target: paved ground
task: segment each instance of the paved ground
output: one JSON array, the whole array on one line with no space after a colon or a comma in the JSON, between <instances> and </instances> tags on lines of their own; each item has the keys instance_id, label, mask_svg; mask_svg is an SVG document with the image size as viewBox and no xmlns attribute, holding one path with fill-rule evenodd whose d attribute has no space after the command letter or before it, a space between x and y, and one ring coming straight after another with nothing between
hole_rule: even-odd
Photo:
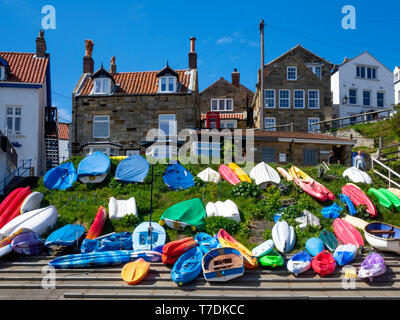
<instances>
[{"instance_id":1,"label":"paved ground","mask_svg":"<svg viewBox=\"0 0 400 320\"><path fill-rule=\"evenodd\" d=\"M56 270L56 287L52 289L42 289L42 281L46 274L42 273L42 268L54 257L46 256L24 257L15 255L3 257L0 261L0 300L39 299L147 299L242 299L291 298L296 299L331 298L346 299L400 299L400 255L390 254L383 254L387 265L387 273L371 282L355 279L355 289L344 290L343 283L344 273L340 267L332 274L322 278L311 270L296 277L288 273L286 267L278 269L271 269L260 267L255 270L246 270L244 276L226 283L209 283L200 277L196 281L179 288L170 278L170 269L160 263L153 263L148 275L139 285L129 286L120 278L121 266L106 268ZM358 268L367 253L358 256L351 266Z\"/></svg>"}]
</instances>

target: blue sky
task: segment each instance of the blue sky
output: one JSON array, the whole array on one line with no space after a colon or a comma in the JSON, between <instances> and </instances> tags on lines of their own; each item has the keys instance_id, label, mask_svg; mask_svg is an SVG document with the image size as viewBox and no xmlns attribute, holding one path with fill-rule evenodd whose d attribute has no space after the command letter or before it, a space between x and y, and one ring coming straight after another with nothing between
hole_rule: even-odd
<instances>
[{"instance_id":1,"label":"blue sky","mask_svg":"<svg viewBox=\"0 0 400 320\"><path fill-rule=\"evenodd\" d=\"M174 1L124 1L59 1L0 0L0 27L2 31L1 51L35 52L35 39L42 24L42 6L53 5L56 10L56 29L44 31L48 50L51 55L51 68L53 105L57 106L62 119L70 120L71 106L71 94L81 74L85 39L92 39L94 43L93 55L96 69L103 63L108 70L111 56L115 56L118 71L146 71L162 69L168 60L170 66L176 69L188 68L189 37L195 36L198 61L200 91L222 77L230 81L232 69L237 68L241 75L241 82L253 91L256 80L256 74L260 64L259 21L265 19L265 62L270 61L295 46L299 44L333 63L341 63L344 57L351 58L367 50L391 70L400 63L400 42L397 37L400 20L400 1L387 0L375 1L370 0L324 1L319 0L299 1L258 1L254 0L242 1ZM356 8L356 30L346 30L342 28L342 8L346 4Z\"/></svg>"}]
</instances>

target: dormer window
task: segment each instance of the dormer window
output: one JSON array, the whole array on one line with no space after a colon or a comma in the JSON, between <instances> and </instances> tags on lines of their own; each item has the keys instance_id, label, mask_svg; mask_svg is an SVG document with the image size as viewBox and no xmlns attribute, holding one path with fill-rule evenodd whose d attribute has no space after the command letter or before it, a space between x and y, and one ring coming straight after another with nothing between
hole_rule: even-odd
<instances>
[{"instance_id":1,"label":"dormer window","mask_svg":"<svg viewBox=\"0 0 400 320\"><path fill-rule=\"evenodd\" d=\"M165 93L176 92L176 77L172 76L163 76L165 77L161 77L159 81L160 81L160 90L158 91Z\"/></svg>"},{"instance_id":2,"label":"dormer window","mask_svg":"<svg viewBox=\"0 0 400 320\"><path fill-rule=\"evenodd\" d=\"M111 80L108 78L97 78L95 79L94 80L94 89L93 93L96 94L110 94L111 90Z\"/></svg>"}]
</instances>

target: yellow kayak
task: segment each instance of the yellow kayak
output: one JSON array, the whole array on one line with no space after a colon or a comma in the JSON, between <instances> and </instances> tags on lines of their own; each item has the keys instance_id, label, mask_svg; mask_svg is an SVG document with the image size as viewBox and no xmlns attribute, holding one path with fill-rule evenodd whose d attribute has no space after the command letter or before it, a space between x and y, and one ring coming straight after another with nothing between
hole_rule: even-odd
<instances>
[{"instance_id":1,"label":"yellow kayak","mask_svg":"<svg viewBox=\"0 0 400 320\"><path fill-rule=\"evenodd\" d=\"M230 163L229 165L228 163L228 167L233 170L236 175L238 176L241 181L250 182L250 183L252 182L248 175L245 173L243 169L238 166L238 165L234 163Z\"/></svg>"},{"instance_id":2,"label":"yellow kayak","mask_svg":"<svg viewBox=\"0 0 400 320\"><path fill-rule=\"evenodd\" d=\"M147 274L149 270L150 266L150 262L145 261L143 258L139 258L139 259L133 262L127 263L123 268L121 272L122 279L126 282L131 285L139 283Z\"/></svg>"},{"instance_id":3,"label":"yellow kayak","mask_svg":"<svg viewBox=\"0 0 400 320\"><path fill-rule=\"evenodd\" d=\"M283 168L281 167L277 167L276 170L288 181L293 181L293 177Z\"/></svg>"},{"instance_id":4,"label":"yellow kayak","mask_svg":"<svg viewBox=\"0 0 400 320\"><path fill-rule=\"evenodd\" d=\"M117 160L122 160L128 157L126 156L111 156L110 159Z\"/></svg>"}]
</instances>

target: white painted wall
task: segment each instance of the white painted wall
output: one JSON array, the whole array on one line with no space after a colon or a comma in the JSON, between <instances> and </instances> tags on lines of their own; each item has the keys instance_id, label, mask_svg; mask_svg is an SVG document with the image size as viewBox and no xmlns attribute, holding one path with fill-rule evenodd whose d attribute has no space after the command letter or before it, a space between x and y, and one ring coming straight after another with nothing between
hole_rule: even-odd
<instances>
[{"instance_id":1,"label":"white painted wall","mask_svg":"<svg viewBox=\"0 0 400 320\"><path fill-rule=\"evenodd\" d=\"M70 158L70 151L69 144L69 140L63 140L59 139L59 163L61 163L65 161Z\"/></svg>"},{"instance_id":2,"label":"white painted wall","mask_svg":"<svg viewBox=\"0 0 400 320\"><path fill-rule=\"evenodd\" d=\"M394 70L393 74L394 78L394 86L395 104L399 104L400 102L400 68L398 67L397 66Z\"/></svg>"},{"instance_id":3,"label":"white painted wall","mask_svg":"<svg viewBox=\"0 0 400 320\"><path fill-rule=\"evenodd\" d=\"M339 112L339 117L343 117L365 112L372 110L378 110L382 108L377 107L377 92L381 91L385 93L384 109L394 104L394 96L393 73L381 63L368 53L365 52L346 63L339 66L337 71L331 76L331 86L333 102L333 105L337 105ZM363 65L377 67L377 73L376 80L370 79L362 79L356 77L356 65ZM343 100L346 95L349 99L349 89L357 89L357 103L354 105L347 104L343 106ZM371 90L371 102L370 106L363 106L363 90Z\"/></svg>"}]
</instances>

